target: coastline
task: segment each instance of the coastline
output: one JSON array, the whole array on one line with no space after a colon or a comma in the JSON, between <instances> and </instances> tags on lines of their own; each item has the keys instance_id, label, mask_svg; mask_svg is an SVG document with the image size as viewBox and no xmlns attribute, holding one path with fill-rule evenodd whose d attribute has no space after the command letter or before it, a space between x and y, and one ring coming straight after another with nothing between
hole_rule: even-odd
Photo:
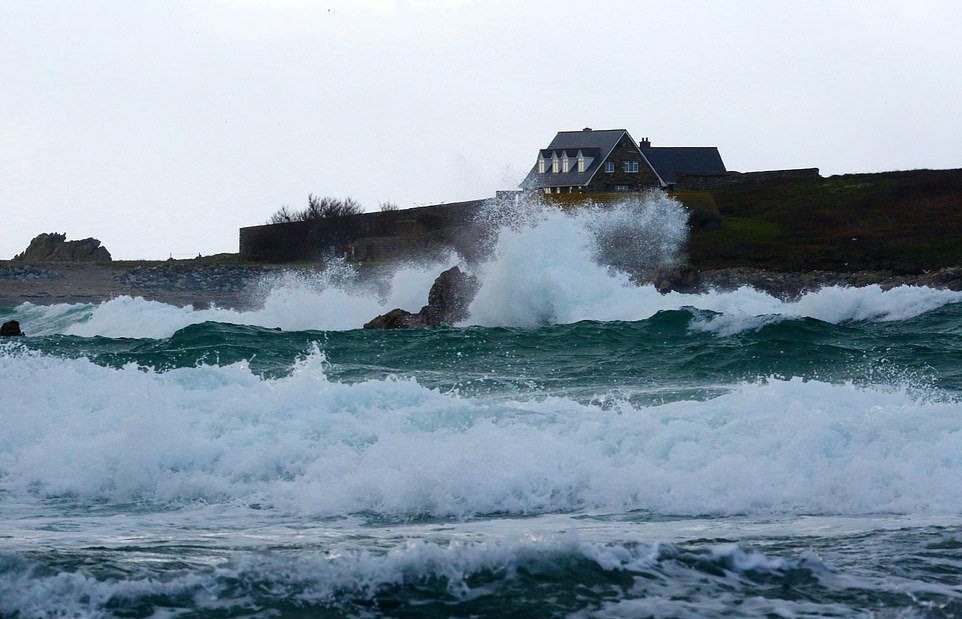
<instances>
[{"instance_id":1,"label":"coastline","mask_svg":"<svg viewBox=\"0 0 962 619\"><path fill-rule=\"evenodd\" d=\"M264 281L287 274L316 275L324 270L324 264L239 264L192 261L128 261L108 263L31 263L0 261L0 308L13 308L25 302L41 305L87 303L100 303L123 295L179 306L193 305L196 309L214 306L235 309L248 309L257 305L265 292ZM667 287L694 293L712 290L732 290L746 285L786 301L827 286L862 287L876 284L885 289L906 285L961 291L962 287L962 267L952 267L915 274L898 274L887 271L860 271L844 272L822 271L784 272L742 267L701 270L695 274L695 280L682 287ZM382 268L366 266L361 268L365 277L377 277Z\"/></svg>"},{"instance_id":2,"label":"coastline","mask_svg":"<svg viewBox=\"0 0 962 619\"><path fill-rule=\"evenodd\" d=\"M120 261L108 263L33 263L0 261L0 307L13 308L25 302L41 305L87 303L99 303L124 295L180 306L192 305L196 308L215 306L236 309L249 308L257 302L261 285L264 279L289 273L319 273L323 265L272 265L209 263L197 261Z\"/></svg>"}]
</instances>

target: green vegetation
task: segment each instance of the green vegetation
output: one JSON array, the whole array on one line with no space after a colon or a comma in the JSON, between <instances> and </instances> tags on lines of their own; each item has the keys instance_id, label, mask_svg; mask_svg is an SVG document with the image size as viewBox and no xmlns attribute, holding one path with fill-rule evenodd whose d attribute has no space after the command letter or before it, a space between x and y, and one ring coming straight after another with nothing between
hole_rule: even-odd
<instances>
[{"instance_id":1,"label":"green vegetation","mask_svg":"<svg viewBox=\"0 0 962 619\"><path fill-rule=\"evenodd\" d=\"M710 192L722 217L722 227L715 230L695 229L690 238L688 252L692 266L702 269L730 267L752 267L786 271L819 270L887 270L899 273L914 273L962 264L962 170L920 170L916 171L850 175L800 181L733 184Z\"/></svg>"},{"instance_id":2,"label":"green vegetation","mask_svg":"<svg viewBox=\"0 0 962 619\"><path fill-rule=\"evenodd\" d=\"M832 271L883 270L906 274L962 265L962 169L948 170L922 170L794 179L738 182L708 191L680 191L671 193L691 212L691 233L687 250L692 267L700 269L749 267L781 271ZM542 196L543 201L569 210L589 202L603 206L625 199L623 192L592 194L553 194Z\"/></svg>"}]
</instances>

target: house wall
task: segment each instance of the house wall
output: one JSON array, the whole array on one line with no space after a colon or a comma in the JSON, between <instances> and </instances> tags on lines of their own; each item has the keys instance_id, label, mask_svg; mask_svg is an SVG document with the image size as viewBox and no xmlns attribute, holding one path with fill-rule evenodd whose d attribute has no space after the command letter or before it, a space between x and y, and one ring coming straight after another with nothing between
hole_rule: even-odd
<instances>
[{"instance_id":1,"label":"house wall","mask_svg":"<svg viewBox=\"0 0 962 619\"><path fill-rule=\"evenodd\" d=\"M605 173L604 168L604 162L587 187L587 191L594 192L616 192L615 185L628 185L628 191L636 192L648 188L660 186L659 180L642 155L633 141L625 134L606 160L614 162L615 168L614 173ZM639 161L639 172L635 173L624 172L623 162L627 160Z\"/></svg>"}]
</instances>

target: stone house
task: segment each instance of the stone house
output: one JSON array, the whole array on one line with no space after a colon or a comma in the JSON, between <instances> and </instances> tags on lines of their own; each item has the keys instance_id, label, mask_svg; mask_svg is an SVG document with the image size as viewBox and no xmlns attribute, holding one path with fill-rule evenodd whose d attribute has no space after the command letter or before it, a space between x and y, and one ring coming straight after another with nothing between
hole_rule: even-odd
<instances>
[{"instance_id":1,"label":"stone house","mask_svg":"<svg viewBox=\"0 0 962 619\"><path fill-rule=\"evenodd\" d=\"M653 188L672 189L678 181L679 174L708 175L725 175L726 169L716 147L652 147L648 138L637 143L625 129L601 130L586 128L580 131L560 131L547 147L540 150L535 164L521 184L523 190L556 193L638 192Z\"/></svg>"}]
</instances>

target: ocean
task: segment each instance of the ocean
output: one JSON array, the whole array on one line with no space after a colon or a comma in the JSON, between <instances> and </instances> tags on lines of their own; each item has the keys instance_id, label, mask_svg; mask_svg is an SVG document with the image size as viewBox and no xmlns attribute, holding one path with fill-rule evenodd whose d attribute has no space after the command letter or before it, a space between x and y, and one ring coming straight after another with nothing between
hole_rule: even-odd
<instances>
[{"instance_id":1,"label":"ocean","mask_svg":"<svg viewBox=\"0 0 962 619\"><path fill-rule=\"evenodd\" d=\"M638 226L636 253L653 262L679 258L685 223L666 200L650 198L618 215L545 213L501 225L488 262L470 267L483 284L463 326L411 331L362 331L361 324L389 308L419 309L436 274L460 259L399 267L387 281L367 283L348 265L336 264L318 278L293 275L265 280L253 310L197 309L124 296L97 304L31 305L0 309L0 321L17 319L30 337L0 341L0 617L962 617L962 293L915 287L826 288L787 302L752 289L664 295L601 263L612 220Z\"/></svg>"}]
</instances>

